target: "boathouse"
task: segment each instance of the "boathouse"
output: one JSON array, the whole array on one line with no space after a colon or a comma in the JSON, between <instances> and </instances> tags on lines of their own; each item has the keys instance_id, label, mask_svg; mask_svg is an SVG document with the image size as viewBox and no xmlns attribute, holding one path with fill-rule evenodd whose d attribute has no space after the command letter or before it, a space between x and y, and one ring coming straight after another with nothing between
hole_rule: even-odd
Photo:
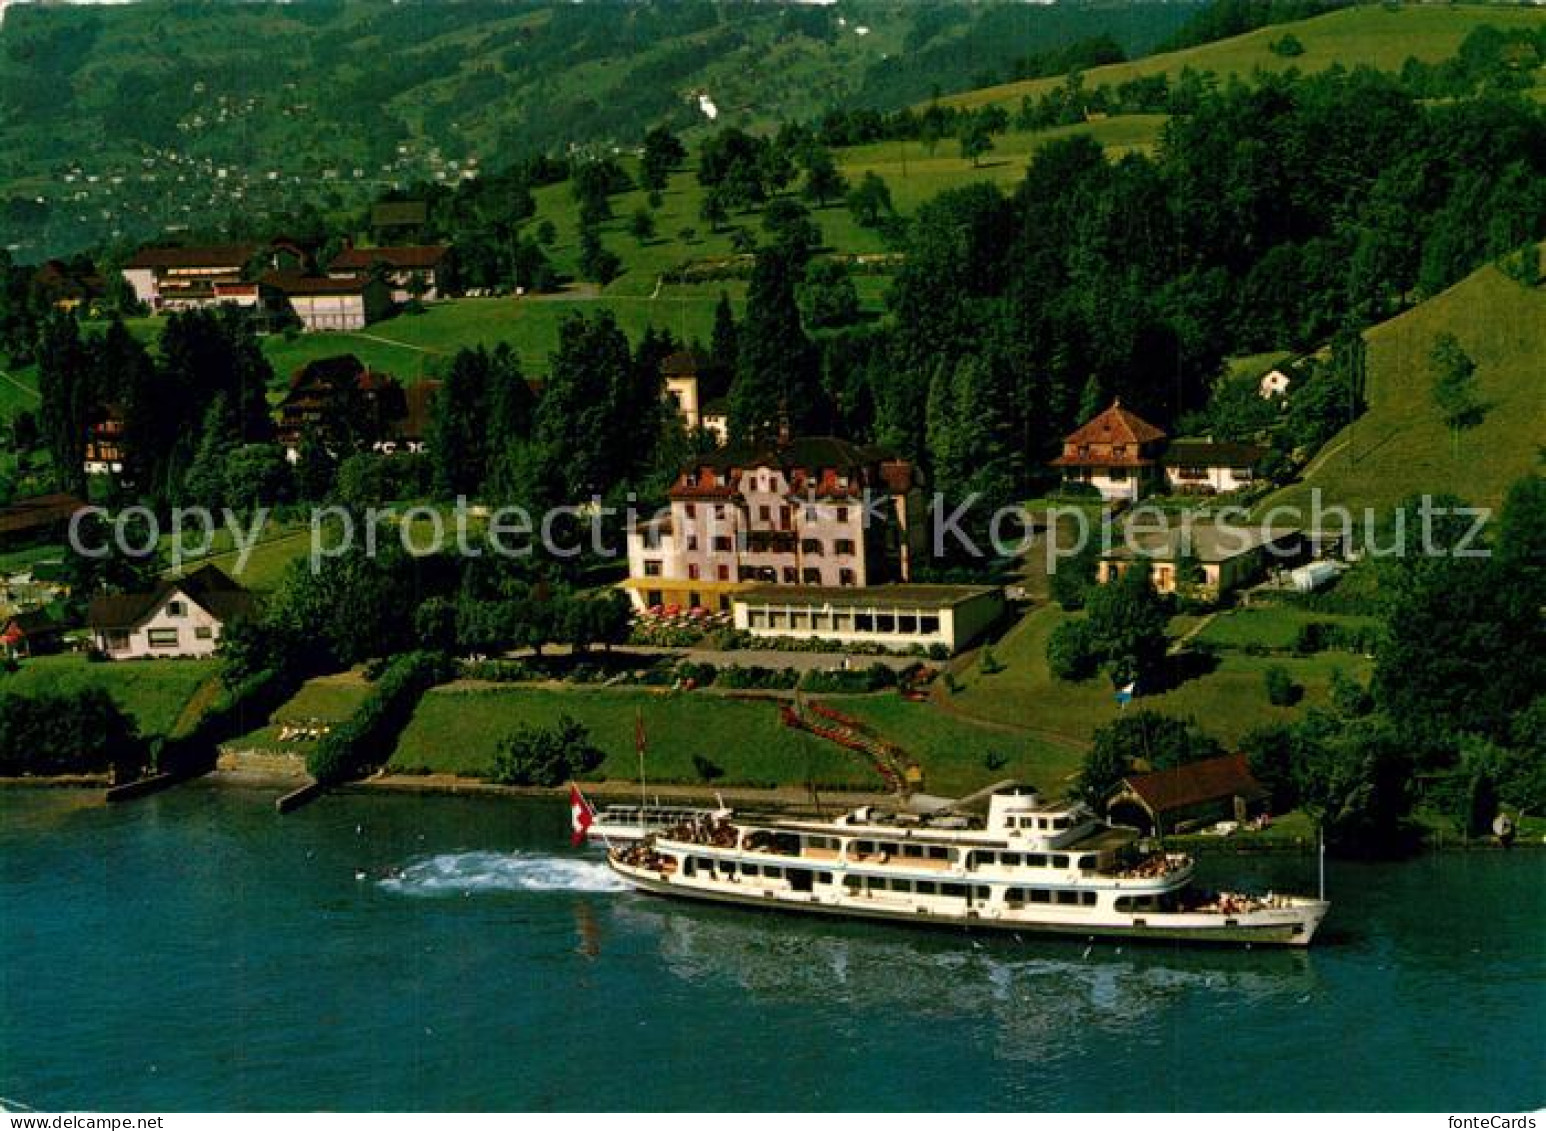
<instances>
[{"instance_id":1,"label":"boathouse","mask_svg":"<svg viewBox=\"0 0 1546 1131\"><path fill-rule=\"evenodd\" d=\"M1107 815L1112 824L1127 825L1158 834L1188 832L1222 820L1242 821L1263 810L1269 795L1251 773L1245 754L1233 754L1193 762L1179 767L1125 777L1105 802Z\"/></svg>"}]
</instances>

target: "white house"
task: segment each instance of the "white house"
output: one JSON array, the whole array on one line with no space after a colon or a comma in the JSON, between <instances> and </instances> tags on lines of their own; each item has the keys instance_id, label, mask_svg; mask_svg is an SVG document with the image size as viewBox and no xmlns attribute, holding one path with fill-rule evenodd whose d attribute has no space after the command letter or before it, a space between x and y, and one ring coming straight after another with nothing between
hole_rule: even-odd
<instances>
[{"instance_id":1,"label":"white house","mask_svg":"<svg viewBox=\"0 0 1546 1131\"><path fill-rule=\"evenodd\" d=\"M252 595L214 565L206 565L186 576L165 580L150 592L107 596L92 600L88 617L97 650L113 660L176 657L206 657L213 654L223 631L232 619L252 609Z\"/></svg>"},{"instance_id":2,"label":"white house","mask_svg":"<svg viewBox=\"0 0 1546 1131\"><path fill-rule=\"evenodd\" d=\"M287 272L271 272L263 277L265 284L283 293L295 315L308 331L357 330L385 316L392 307L391 293L385 281L361 276L335 277L310 276Z\"/></svg>"},{"instance_id":3,"label":"white house","mask_svg":"<svg viewBox=\"0 0 1546 1131\"><path fill-rule=\"evenodd\" d=\"M1255 445L1182 439L1171 442L1161 458L1167 489L1175 494L1222 494L1250 487L1256 481L1255 470L1267 453L1267 449Z\"/></svg>"}]
</instances>

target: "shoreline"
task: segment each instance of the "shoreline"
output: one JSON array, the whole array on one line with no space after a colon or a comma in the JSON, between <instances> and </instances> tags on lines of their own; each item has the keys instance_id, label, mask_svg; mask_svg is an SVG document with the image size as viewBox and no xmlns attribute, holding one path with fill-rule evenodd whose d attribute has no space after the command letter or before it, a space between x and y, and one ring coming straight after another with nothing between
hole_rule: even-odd
<instances>
[{"instance_id":1,"label":"shoreline","mask_svg":"<svg viewBox=\"0 0 1546 1131\"><path fill-rule=\"evenodd\" d=\"M651 801L715 806L722 799L729 807L805 815L887 802L892 795L870 791L818 791L814 800L809 790L795 785L772 788L728 787L717 790L707 786L664 783L646 786ZM448 774L382 774L329 788L327 792L368 796L431 796L563 800L568 797L568 785L552 787L506 785ZM1255 841L1194 835L1168 838L1167 844L1198 856L1239 855L1314 855L1317 845L1309 839ZM219 768L179 783L216 788L294 790L312 783L308 776L265 769ZM1506 848L1491 837L1474 839L1426 836L1411 858L1422 855L1546 850L1546 839L1519 839ZM107 774L0 777L0 789L109 789L111 782ZM581 789L589 798L627 804L638 799L638 785L628 782L580 782Z\"/></svg>"}]
</instances>

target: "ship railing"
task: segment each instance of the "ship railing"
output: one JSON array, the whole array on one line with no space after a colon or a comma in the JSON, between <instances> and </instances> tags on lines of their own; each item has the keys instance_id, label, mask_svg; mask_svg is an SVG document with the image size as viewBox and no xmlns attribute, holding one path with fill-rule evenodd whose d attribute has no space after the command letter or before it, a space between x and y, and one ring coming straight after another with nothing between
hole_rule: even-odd
<instances>
[{"instance_id":1,"label":"ship railing","mask_svg":"<svg viewBox=\"0 0 1546 1131\"><path fill-rule=\"evenodd\" d=\"M1119 879L1156 879L1176 874L1192 867L1193 861L1189 855L1182 853L1171 853L1155 852L1136 861L1131 861L1112 869L1102 872L1105 877Z\"/></svg>"}]
</instances>

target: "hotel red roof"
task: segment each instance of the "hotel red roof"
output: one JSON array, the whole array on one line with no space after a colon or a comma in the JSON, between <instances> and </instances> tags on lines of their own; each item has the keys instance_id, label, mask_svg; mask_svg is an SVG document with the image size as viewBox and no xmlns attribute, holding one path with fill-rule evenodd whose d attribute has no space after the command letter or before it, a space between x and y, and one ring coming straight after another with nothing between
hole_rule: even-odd
<instances>
[{"instance_id":1,"label":"hotel red roof","mask_svg":"<svg viewBox=\"0 0 1546 1131\"><path fill-rule=\"evenodd\" d=\"M1111 443L1140 444L1164 440L1166 436L1164 432L1123 407L1118 397L1109 408L1092 419L1065 439L1065 444L1107 444Z\"/></svg>"}]
</instances>

